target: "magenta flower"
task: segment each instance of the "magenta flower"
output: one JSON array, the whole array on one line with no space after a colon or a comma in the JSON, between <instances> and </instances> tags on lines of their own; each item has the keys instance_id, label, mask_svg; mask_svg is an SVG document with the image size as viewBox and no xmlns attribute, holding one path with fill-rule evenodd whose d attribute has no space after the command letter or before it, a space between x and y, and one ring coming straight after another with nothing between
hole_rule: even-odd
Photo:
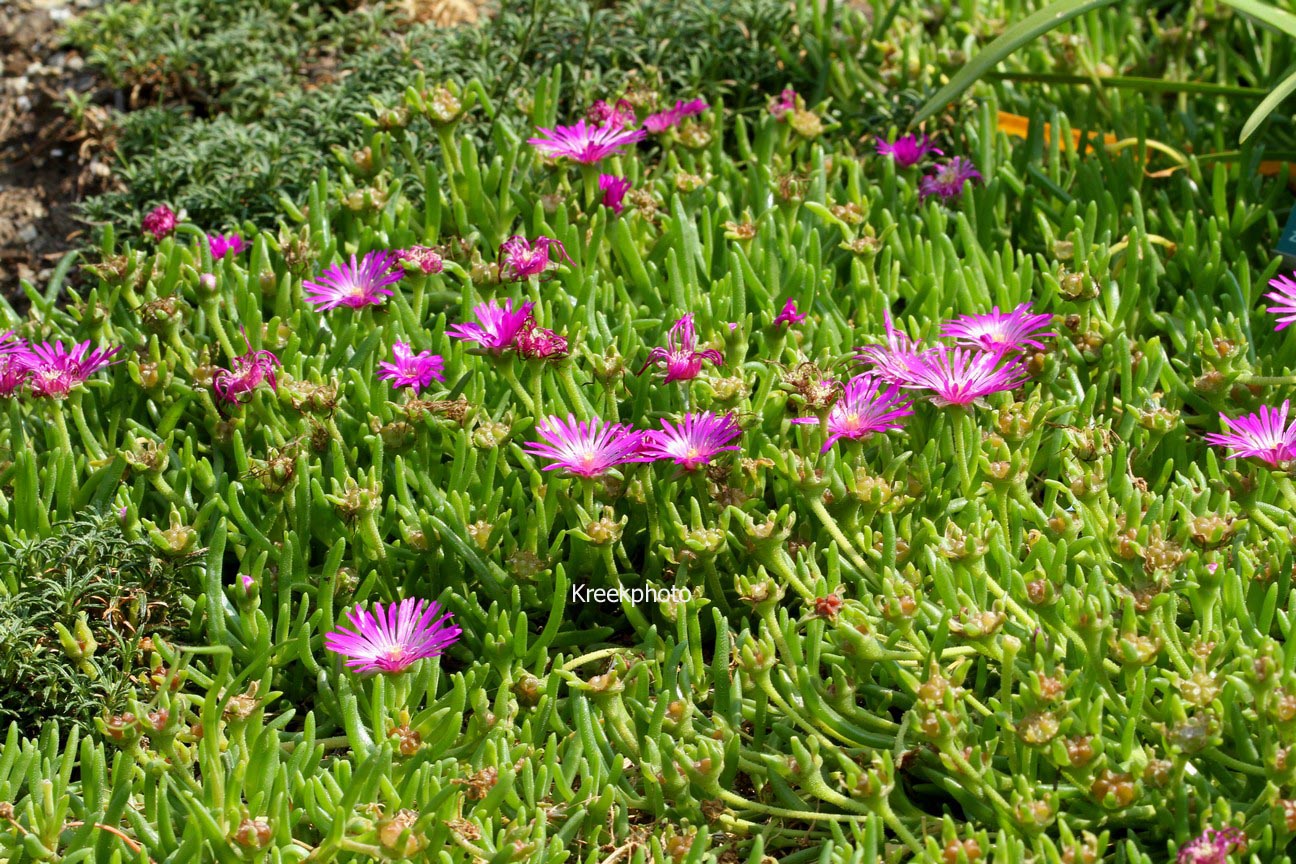
<instances>
[{"instance_id":1,"label":"magenta flower","mask_svg":"<svg viewBox=\"0 0 1296 864\"><path fill-rule=\"evenodd\" d=\"M698 114L706 110L708 106L706 102L699 98L687 102L677 101L674 107L651 115L645 118L643 125L648 132L655 134L659 134L676 125L684 118Z\"/></svg>"},{"instance_id":2,"label":"magenta flower","mask_svg":"<svg viewBox=\"0 0 1296 864\"><path fill-rule=\"evenodd\" d=\"M516 337L513 346L520 356L525 359L556 359L567 356L569 350L568 341L565 336L560 335L549 329L538 326L533 318L529 318Z\"/></svg>"},{"instance_id":3,"label":"magenta flower","mask_svg":"<svg viewBox=\"0 0 1296 864\"><path fill-rule=\"evenodd\" d=\"M478 322L456 324L447 329L447 334L454 338L477 343L489 352L497 355L514 346L517 335L530 322L534 303L529 301L514 310L512 299L505 299L503 307L494 299L475 306L473 312Z\"/></svg>"},{"instance_id":4,"label":"magenta flower","mask_svg":"<svg viewBox=\"0 0 1296 864\"><path fill-rule=\"evenodd\" d=\"M892 385L881 388L882 380L869 372L856 376L846 383L843 394L830 410L827 419L828 436L820 452L826 452L841 438L859 440L878 432L903 428L898 419L913 414L912 401L901 392L900 388ZM793 424L818 424L820 418L813 416L794 418Z\"/></svg>"},{"instance_id":5,"label":"magenta flower","mask_svg":"<svg viewBox=\"0 0 1296 864\"><path fill-rule=\"evenodd\" d=\"M542 274L548 269L551 263L550 249L555 248L570 265L575 266L560 241L541 235L534 241L529 241L524 237L516 235L510 237L500 245L499 253L504 259L500 267L502 279L506 269L512 274L506 281L517 281Z\"/></svg>"},{"instance_id":6,"label":"magenta flower","mask_svg":"<svg viewBox=\"0 0 1296 864\"><path fill-rule=\"evenodd\" d=\"M1029 377L1024 361L1020 356L1014 357L1006 363L1001 362L1007 357L1006 352L986 353L963 348L951 348L943 344L918 355L914 355L908 363L904 379L899 382L904 388L929 390L932 401L941 406L967 406L992 393L1015 389Z\"/></svg>"},{"instance_id":7,"label":"magenta flower","mask_svg":"<svg viewBox=\"0 0 1296 864\"><path fill-rule=\"evenodd\" d=\"M30 371L25 364L21 353L0 353L0 397L7 398L18 395L27 382L30 375Z\"/></svg>"},{"instance_id":8,"label":"magenta flower","mask_svg":"<svg viewBox=\"0 0 1296 864\"><path fill-rule=\"evenodd\" d=\"M1029 347L1043 350L1045 346L1038 337L1052 337L1057 335L1051 332L1040 332L1052 322L1052 316L1048 314L1031 314L1031 303L1027 302L1019 305L1010 312L1001 312L996 305L990 314L965 315L943 323L941 335L955 340L961 344L989 351L1001 350L1023 352Z\"/></svg>"},{"instance_id":9,"label":"magenta flower","mask_svg":"<svg viewBox=\"0 0 1296 864\"><path fill-rule=\"evenodd\" d=\"M884 325L886 333L886 344L865 346L857 349L860 362L871 365L875 373L884 381L898 384L907 380L911 366L931 349L919 349L920 341L911 339L907 334L895 328L889 311L884 311Z\"/></svg>"},{"instance_id":10,"label":"magenta flower","mask_svg":"<svg viewBox=\"0 0 1296 864\"><path fill-rule=\"evenodd\" d=\"M112 359L120 350L120 346L109 349L91 349L89 340L65 349L60 341L35 344L9 355L17 360L29 373L29 382L32 394L38 397L63 398L76 386L81 384L96 372L112 364Z\"/></svg>"},{"instance_id":11,"label":"magenta flower","mask_svg":"<svg viewBox=\"0 0 1296 864\"><path fill-rule=\"evenodd\" d=\"M656 347L651 350L646 362L637 374L642 374L649 366L656 365L664 368L666 372L664 382L693 379L699 374L704 360L708 360L715 366L723 365L723 355L716 349L697 351L697 338L692 313L687 313L670 328L666 347Z\"/></svg>"},{"instance_id":12,"label":"magenta flower","mask_svg":"<svg viewBox=\"0 0 1296 864\"><path fill-rule=\"evenodd\" d=\"M381 380L390 380L393 388L408 387L415 393L430 386L433 380L444 382L444 361L442 357L425 350L415 355L407 342L396 341L392 348L393 362L380 362L377 377Z\"/></svg>"},{"instance_id":13,"label":"magenta flower","mask_svg":"<svg viewBox=\"0 0 1296 864\"><path fill-rule=\"evenodd\" d=\"M1276 290L1263 295L1277 304L1267 307L1266 311L1280 315L1274 331L1281 331L1296 321L1296 281L1287 276L1279 276L1270 280L1269 285Z\"/></svg>"},{"instance_id":14,"label":"magenta flower","mask_svg":"<svg viewBox=\"0 0 1296 864\"><path fill-rule=\"evenodd\" d=\"M416 266L425 276L442 272L444 268L444 263L440 254L432 248L420 245L416 245L405 249L395 250L395 256L399 261Z\"/></svg>"},{"instance_id":15,"label":"magenta flower","mask_svg":"<svg viewBox=\"0 0 1296 864\"><path fill-rule=\"evenodd\" d=\"M319 312L343 306L357 309L367 305L381 305L385 298L394 294L386 286L396 283L404 276L402 271L392 269L396 259L392 252L367 252L358 264L355 254L351 255L350 262L331 266L322 275L319 282L303 281L303 288L310 289L310 293L305 295L305 300L314 305Z\"/></svg>"},{"instance_id":16,"label":"magenta flower","mask_svg":"<svg viewBox=\"0 0 1296 864\"><path fill-rule=\"evenodd\" d=\"M555 460L543 470L564 469L579 476L588 478L602 475L612 467L625 463L646 461L640 450L645 435L624 424L607 424L597 418L590 421L578 421L570 413L565 421L557 416L545 417L536 426L536 430L545 443L531 441L522 448L532 455Z\"/></svg>"},{"instance_id":17,"label":"magenta flower","mask_svg":"<svg viewBox=\"0 0 1296 864\"><path fill-rule=\"evenodd\" d=\"M602 204L613 209L615 213L620 214L623 210L623 198L632 186L629 179L607 174L601 174L599 178L599 189L603 192Z\"/></svg>"},{"instance_id":18,"label":"magenta flower","mask_svg":"<svg viewBox=\"0 0 1296 864\"><path fill-rule=\"evenodd\" d=\"M1228 827L1223 829L1208 828L1203 833L1180 848L1176 860L1176 864L1227 864L1229 854L1236 846L1245 846L1246 834L1236 828Z\"/></svg>"},{"instance_id":19,"label":"magenta flower","mask_svg":"<svg viewBox=\"0 0 1296 864\"><path fill-rule=\"evenodd\" d=\"M636 113L634 108L626 99L618 99L614 106L603 100L598 100L587 110L586 119L597 126L612 126L624 128L635 125L637 121Z\"/></svg>"},{"instance_id":20,"label":"magenta flower","mask_svg":"<svg viewBox=\"0 0 1296 864\"><path fill-rule=\"evenodd\" d=\"M1228 433L1210 433L1204 436L1207 443L1230 448L1232 458L1256 458L1272 466L1296 458L1296 422L1288 425L1289 400L1285 400L1278 410L1262 405L1259 412L1232 419L1221 413L1220 417Z\"/></svg>"},{"instance_id":21,"label":"magenta flower","mask_svg":"<svg viewBox=\"0 0 1296 864\"><path fill-rule=\"evenodd\" d=\"M806 314L798 312L796 304L794 300L789 297L786 301L779 315L773 319L772 325L776 327L781 324L785 324L791 326L798 324L808 316Z\"/></svg>"},{"instance_id":22,"label":"magenta flower","mask_svg":"<svg viewBox=\"0 0 1296 864\"><path fill-rule=\"evenodd\" d=\"M969 160L956 156L943 165L936 167L932 174L923 177L920 183L920 195L923 200L933 195L939 195L942 199L947 201L960 196L966 183L970 180L982 178L980 174Z\"/></svg>"},{"instance_id":23,"label":"magenta flower","mask_svg":"<svg viewBox=\"0 0 1296 864\"><path fill-rule=\"evenodd\" d=\"M152 235L157 242L174 232L177 225L177 216L166 204L160 204L144 217L142 221L142 230Z\"/></svg>"},{"instance_id":24,"label":"magenta flower","mask_svg":"<svg viewBox=\"0 0 1296 864\"><path fill-rule=\"evenodd\" d=\"M281 364L275 354L268 350L253 350L244 332L244 337L247 350L244 354L234 358L231 370L219 369L212 378L212 387L217 396L223 400L232 403L245 401L241 397L254 391L263 381L267 382L273 391L277 386L275 368Z\"/></svg>"},{"instance_id":25,"label":"magenta flower","mask_svg":"<svg viewBox=\"0 0 1296 864\"><path fill-rule=\"evenodd\" d=\"M215 234L208 234L207 239L211 255L214 260L220 260L227 254L237 255L246 248L246 244L238 233L233 233L229 235Z\"/></svg>"},{"instance_id":26,"label":"magenta flower","mask_svg":"<svg viewBox=\"0 0 1296 864\"><path fill-rule=\"evenodd\" d=\"M797 94L794 89L789 88L783 90L779 96L771 100L768 107L769 112L777 119L781 119L788 113L796 109Z\"/></svg>"},{"instance_id":27,"label":"magenta flower","mask_svg":"<svg viewBox=\"0 0 1296 864\"><path fill-rule=\"evenodd\" d=\"M344 664L360 673L377 672L400 674L421 659L439 656L458 640L463 630L451 623L452 613L442 611L439 603L422 600L406 599L397 603L375 604L373 613L365 612L358 605L346 613L352 628L341 627L325 636L324 648L347 658Z\"/></svg>"},{"instance_id":28,"label":"magenta flower","mask_svg":"<svg viewBox=\"0 0 1296 864\"><path fill-rule=\"evenodd\" d=\"M621 128L615 125L595 126L588 124L582 119L572 126L557 126L551 129L536 127L542 136L528 139L528 143L532 144L550 157L565 157L581 164L593 164L646 137L646 131Z\"/></svg>"},{"instance_id":29,"label":"magenta flower","mask_svg":"<svg viewBox=\"0 0 1296 864\"><path fill-rule=\"evenodd\" d=\"M876 149L878 154L892 156L895 162L905 167L909 167L918 163L930 153L944 155L943 151L931 145L931 136L905 135L892 142L887 142L879 137L876 142Z\"/></svg>"},{"instance_id":30,"label":"magenta flower","mask_svg":"<svg viewBox=\"0 0 1296 864\"><path fill-rule=\"evenodd\" d=\"M697 414L687 413L678 427L663 419L662 429L645 432L642 447L642 455L653 460L670 459L687 470L694 470L710 461L721 452L741 449L739 445L728 443L741 435L741 431L732 413L719 416L711 412Z\"/></svg>"}]
</instances>

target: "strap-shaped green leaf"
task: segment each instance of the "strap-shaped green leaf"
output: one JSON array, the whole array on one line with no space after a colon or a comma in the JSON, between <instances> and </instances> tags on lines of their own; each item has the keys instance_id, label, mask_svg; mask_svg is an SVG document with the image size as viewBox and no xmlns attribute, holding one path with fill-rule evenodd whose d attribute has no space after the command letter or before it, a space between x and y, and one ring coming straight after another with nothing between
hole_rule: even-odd
<instances>
[{"instance_id":1,"label":"strap-shaped green leaf","mask_svg":"<svg viewBox=\"0 0 1296 864\"><path fill-rule=\"evenodd\" d=\"M1240 140L1245 142L1279 105L1285 99L1296 89L1296 72L1293 72L1280 83L1256 108L1248 118L1241 132Z\"/></svg>"}]
</instances>

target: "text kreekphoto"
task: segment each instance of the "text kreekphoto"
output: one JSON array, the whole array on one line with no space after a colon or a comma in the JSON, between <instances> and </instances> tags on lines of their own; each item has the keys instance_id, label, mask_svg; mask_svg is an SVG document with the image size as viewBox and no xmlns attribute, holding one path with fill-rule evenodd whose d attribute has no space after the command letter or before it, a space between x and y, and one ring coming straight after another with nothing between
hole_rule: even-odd
<instances>
[{"instance_id":1,"label":"text kreekphoto","mask_svg":"<svg viewBox=\"0 0 1296 864\"><path fill-rule=\"evenodd\" d=\"M632 604L655 603L684 603L694 596L689 589L676 586L667 588L645 587L628 588L624 586L591 588L587 585L572 585L571 590L571 600L580 603L628 603Z\"/></svg>"}]
</instances>

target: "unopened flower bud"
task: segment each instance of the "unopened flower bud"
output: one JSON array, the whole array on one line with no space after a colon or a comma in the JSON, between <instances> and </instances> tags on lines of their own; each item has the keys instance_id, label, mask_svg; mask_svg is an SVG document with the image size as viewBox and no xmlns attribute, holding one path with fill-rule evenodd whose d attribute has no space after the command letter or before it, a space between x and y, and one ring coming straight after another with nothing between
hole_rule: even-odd
<instances>
[{"instance_id":1,"label":"unopened flower bud","mask_svg":"<svg viewBox=\"0 0 1296 864\"><path fill-rule=\"evenodd\" d=\"M240 823L234 834L234 842L245 849L252 850L260 850L268 847L273 839L273 831L269 822L262 818L253 819L244 818Z\"/></svg>"}]
</instances>

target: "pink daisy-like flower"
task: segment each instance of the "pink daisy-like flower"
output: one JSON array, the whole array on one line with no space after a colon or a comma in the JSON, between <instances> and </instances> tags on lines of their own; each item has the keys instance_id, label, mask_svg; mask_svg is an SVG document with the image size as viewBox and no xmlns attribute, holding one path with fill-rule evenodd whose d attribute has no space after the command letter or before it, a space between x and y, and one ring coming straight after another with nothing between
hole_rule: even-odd
<instances>
[{"instance_id":1,"label":"pink daisy-like flower","mask_svg":"<svg viewBox=\"0 0 1296 864\"><path fill-rule=\"evenodd\" d=\"M107 349L91 349L89 340L66 349L60 341L51 343L47 342L32 345L21 351L11 354L29 373L29 382L32 394L38 397L63 398L76 386L86 381L92 374L112 364L112 359L120 350L120 346Z\"/></svg>"},{"instance_id":2,"label":"pink daisy-like flower","mask_svg":"<svg viewBox=\"0 0 1296 864\"><path fill-rule=\"evenodd\" d=\"M956 156L943 165L936 167L933 173L923 177L920 183L920 195L923 200L936 194L946 201L959 197L968 181L982 178L973 163L961 157Z\"/></svg>"},{"instance_id":3,"label":"pink daisy-like flower","mask_svg":"<svg viewBox=\"0 0 1296 864\"><path fill-rule=\"evenodd\" d=\"M452 325L446 332L453 338L477 343L489 352L497 355L514 346L516 338L531 319L534 303L529 301L514 309L512 299L505 299L503 307L494 299L474 307L473 312L478 321Z\"/></svg>"},{"instance_id":4,"label":"pink daisy-like flower","mask_svg":"<svg viewBox=\"0 0 1296 864\"><path fill-rule=\"evenodd\" d=\"M740 445L728 443L741 435L741 430L731 412L722 416L709 412L698 414L687 413L678 426L662 419L662 429L644 432L642 455L653 460L671 459L686 470L692 471L705 464L710 464L711 460L723 451L741 450Z\"/></svg>"},{"instance_id":5,"label":"pink daisy-like flower","mask_svg":"<svg viewBox=\"0 0 1296 864\"><path fill-rule=\"evenodd\" d=\"M635 125L637 121L636 113L633 105L624 99L620 99L613 105L604 100L598 100L587 110L586 119L597 126L613 126L623 128Z\"/></svg>"},{"instance_id":6,"label":"pink daisy-like flower","mask_svg":"<svg viewBox=\"0 0 1296 864\"><path fill-rule=\"evenodd\" d=\"M1245 845L1246 839L1245 833L1236 828L1228 827L1223 829L1208 828L1203 833L1180 848L1176 860L1176 864L1227 864L1229 855L1236 847Z\"/></svg>"},{"instance_id":7,"label":"pink daisy-like flower","mask_svg":"<svg viewBox=\"0 0 1296 864\"><path fill-rule=\"evenodd\" d=\"M237 255L246 248L246 244L238 233L226 235L212 233L207 235L207 240L213 260L220 260L227 254Z\"/></svg>"},{"instance_id":8,"label":"pink daisy-like flower","mask_svg":"<svg viewBox=\"0 0 1296 864\"><path fill-rule=\"evenodd\" d=\"M601 174L599 178L599 188L603 193L602 204L613 209L615 213L620 214L624 208L623 201L624 197L631 187L629 179L607 174Z\"/></svg>"},{"instance_id":9,"label":"pink daisy-like flower","mask_svg":"<svg viewBox=\"0 0 1296 864\"><path fill-rule=\"evenodd\" d=\"M395 251L396 258L403 263L416 266L425 276L442 272L444 268L444 262L441 255L432 248L420 245L416 245L405 249L400 249Z\"/></svg>"},{"instance_id":10,"label":"pink daisy-like flower","mask_svg":"<svg viewBox=\"0 0 1296 864\"><path fill-rule=\"evenodd\" d=\"M527 141L551 157L565 157L581 164L593 164L611 155L621 152L624 148L645 138L647 133L640 129L626 129L616 125L595 126L588 124L582 119L572 126L557 126L551 129L536 127L542 137L531 138Z\"/></svg>"},{"instance_id":11,"label":"pink daisy-like flower","mask_svg":"<svg viewBox=\"0 0 1296 864\"><path fill-rule=\"evenodd\" d=\"M310 290L304 299L322 311L344 306L355 309L368 305L381 305L393 292L386 287L399 281L404 275L402 271L392 269L396 259L392 251L367 252L358 264L355 254L351 255L349 264L344 263L331 266L324 272L319 281L303 281L303 288Z\"/></svg>"},{"instance_id":12,"label":"pink daisy-like flower","mask_svg":"<svg viewBox=\"0 0 1296 864\"><path fill-rule=\"evenodd\" d=\"M359 673L380 672L391 674L401 674L419 660L439 656L458 640L463 630L451 623L452 613L443 612L439 603L411 599L384 605L376 603L372 614L357 606L346 613L352 629L342 626L325 636L325 648L346 658L345 665Z\"/></svg>"},{"instance_id":13,"label":"pink daisy-like flower","mask_svg":"<svg viewBox=\"0 0 1296 864\"><path fill-rule=\"evenodd\" d=\"M399 341L393 344L392 350L393 362L380 361L377 376L379 380L389 380L394 388L409 387L415 393L430 386L433 380L444 382L444 361L442 357L425 350L415 354L408 343Z\"/></svg>"},{"instance_id":14,"label":"pink daisy-like flower","mask_svg":"<svg viewBox=\"0 0 1296 864\"><path fill-rule=\"evenodd\" d=\"M545 442L530 442L522 448L533 455L555 460L543 470L564 469L576 475L589 478L601 475L611 468L621 464L646 461L640 450L645 435L626 425L614 423L608 424L597 417L590 421L578 421L570 413L565 421L557 416L545 417L536 426L536 431Z\"/></svg>"},{"instance_id":15,"label":"pink daisy-like flower","mask_svg":"<svg viewBox=\"0 0 1296 864\"><path fill-rule=\"evenodd\" d=\"M1296 458L1296 422L1288 425L1289 400L1285 400L1278 409L1262 406L1259 412L1232 419L1221 413L1220 418L1228 432L1222 433L1209 433L1204 436L1207 443L1232 449L1231 458L1256 458L1272 466Z\"/></svg>"},{"instance_id":16,"label":"pink daisy-like flower","mask_svg":"<svg viewBox=\"0 0 1296 864\"><path fill-rule=\"evenodd\" d=\"M692 313L687 313L672 326L669 332L666 347L651 348L647 361L637 374L642 374L649 366L658 365L666 370L664 382L694 379L700 372L704 360L708 360L715 366L723 365L723 355L716 349L697 351L697 337Z\"/></svg>"},{"instance_id":17,"label":"pink daisy-like flower","mask_svg":"<svg viewBox=\"0 0 1296 864\"><path fill-rule=\"evenodd\" d=\"M909 361L901 387L929 390L932 401L939 406L967 406L992 393L1014 389L1022 384L1029 376L1024 359L1019 356L1011 358L1005 364L1006 352L987 353L963 348L952 348L942 344L922 354L916 355Z\"/></svg>"},{"instance_id":18,"label":"pink daisy-like flower","mask_svg":"<svg viewBox=\"0 0 1296 864\"><path fill-rule=\"evenodd\" d=\"M768 107L769 113L777 119L781 119L788 113L796 110L797 94L794 89L789 88L783 90L778 97L771 100Z\"/></svg>"},{"instance_id":19,"label":"pink daisy-like flower","mask_svg":"<svg viewBox=\"0 0 1296 864\"><path fill-rule=\"evenodd\" d=\"M944 155L943 151L932 145L930 136L925 135L920 138L913 134L900 137L895 142L888 142L878 137L876 143L876 150L879 155L890 155L896 163L908 168L918 163L930 153Z\"/></svg>"},{"instance_id":20,"label":"pink daisy-like flower","mask_svg":"<svg viewBox=\"0 0 1296 864\"><path fill-rule=\"evenodd\" d=\"M1275 331L1280 331L1296 322L1296 281L1287 276L1279 276L1270 280L1269 285L1276 290L1263 295L1268 299L1274 301L1276 305L1267 307L1265 311L1279 315L1278 322L1274 327Z\"/></svg>"},{"instance_id":21,"label":"pink daisy-like flower","mask_svg":"<svg viewBox=\"0 0 1296 864\"><path fill-rule=\"evenodd\" d=\"M859 361L871 365L874 371L883 381L900 384L907 379L911 365L931 349L919 349L920 342L895 328L889 311L884 311L884 324L886 335L886 344L865 346L857 349Z\"/></svg>"},{"instance_id":22,"label":"pink daisy-like flower","mask_svg":"<svg viewBox=\"0 0 1296 864\"><path fill-rule=\"evenodd\" d=\"M780 313L773 320L773 326L784 324L791 326L798 324L808 316L806 314L798 312L795 300L789 298L786 301Z\"/></svg>"},{"instance_id":23,"label":"pink daisy-like flower","mask_svg":"<svg viewBox=\"0 0 1296 864\"><path fill-rule=\"evenodd\" d=\"M514 340L514 347L520 357L527 359L558 359L567 355L569 350L568 341L565 336L560 335L550 329L539 327L533 318L529 318Z\"/></svg>"},{"instance_id":24,"label":"pink daisy-like flower","mask_svg":"<svg viewBox=\"0 0 1296 864\"><path fill-rule=\"evenodd\" d=\"M879 386L885 383L869 372L853 377L846 385L842 395L830 410L827 419L828 437L822 448L825 453L841 438L863 439L877 432L903 428L899 419L913 414L912 402L895 385ZM820 418L813 416L793 419L794 424L818 424Z\"/></svg>"},{"instance_id":25,"label":"pink daisy-like flower","mask_svg":"<svg viewBox=\"0 0 1296 864\"><path fill-rule=\"evenodd\" d=\"M568 263L575 266L561 242L543 235L538 237L533 241L529 241L524 237L515 234L501 244L499 253L503 260L500 266L502 279L506 270L509 274L507 281L517 281L543 274L556 259L551 259L550 249L555 248Z\"/></svg>"},{"instance_id":26,"label":"pink daisy-like flower","mask_svg":"<svg viewBox=\"0 0 1296 864\"><path fill-rule=\"evenodd\" d=\"M964 345L990 351L1004 350L1024 353L1027 347L1043 350L1045 346L1038 338L1057 336L1051 332L1040 332L1052 322L1051 314L1031 314L1031 303L1027 302L1018 306L1010 312L1001 312L996 305L991 313L960 316L943 324L941 334Z\"/></svg>"},{"instance_id":27,"label":"pink daisy-like flower","mask_svg":"<svg viewBox=\"0 0 1296 864\"><path fill-rule=\"evenodd\" d=\"M219 398L230 403L245 401L242 397L254 391L263 381L267 382L273 391L277 386L275 368L281 364L275 354L268 350L253 350L244 332L244 337L247 350L244 354L234 358L231 370L219 369L212 378L212 388Z\"/></svg>"},{"instance_id":28,"label":"pink daisy-like flower","mask_svg":"<svg viewBox=\"0 0 1296 864\"><path fill-rule=\"evenodd\" d=\"M142 221L142 230L152 235L157 242L174 232L178 223L176 214L166 204L160 204L144 217Z\"/></svg>"},{"instance_id":29,"label":"pink daisy-like flower","mask_svg":"<svg viewBox=\"0 0 1296 864\"><path fill-rule=\"evenodd\" d=\"M708 106L706 102L699 98L687 102L679 101L670 109L650 115L645 118L643 125L648 132L655 134L659 134L674 126L687 117L698 114L706 110Z\"/></svg>"}]
</instances>

